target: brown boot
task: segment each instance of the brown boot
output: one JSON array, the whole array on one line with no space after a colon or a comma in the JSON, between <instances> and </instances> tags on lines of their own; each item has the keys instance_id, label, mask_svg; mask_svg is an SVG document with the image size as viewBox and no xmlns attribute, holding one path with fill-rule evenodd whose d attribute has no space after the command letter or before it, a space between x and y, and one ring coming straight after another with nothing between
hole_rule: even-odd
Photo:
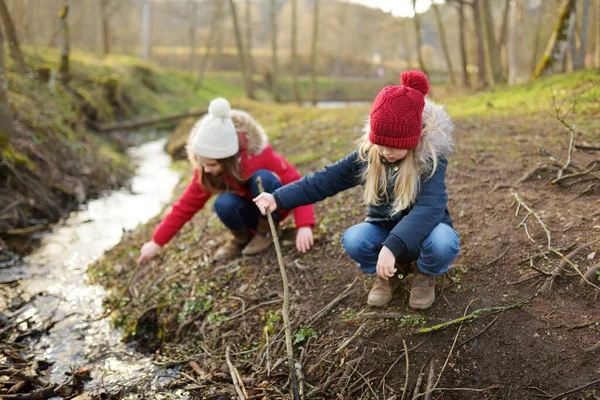
<instances>
[{"instance_id":1,"label":"brown boot","mask_svg":"<svg viewBox=\"0 0 600 400\"><path fill-rule=\"evenodd\" d=\"M414 309L427 309L432 305L435 299L435 282L436 276L425 274L421 272L415 272L409 302L409 306Z\"/></svg>"},{"instance_id":2,"label":"brown boot","mask_svg":"<svg viewBox=\"0 0 600 400\"><path fill-rule=\"evenodd\" d=\"M236 230L231 230L233 238L219 248L216 252L214 256L214 260L222 261L230 259L239 256L244 248L248 243L250 241L251 237L250 233L247 228L243 228Z\"/></svg>"},{"instance_id":3,"label":"brown boot","mask_svg":"<svg viewBox=\"0 0 600 400\"><path fill-rule=\"evenodd\" d=\"M392 277L386 280L377 276L374 284L368 295L367 303L371 306L378 307L382 307L389 303L392 299L394 290L398 287L400 281L397 277Z\"/></svg>"},{"instance_id":4,"label":"brown boot","mask_svg":"<svg viewBox=\"0 0 600 400\"><path fill-rule=\"evenodd\" d=\"M259 218L258 223L256 234L254 236L243 250L242 253L244 255L255 255L260 253L264 251L270 247L273 242L270 226L268 220L265 218ZM274 220L278 236L280 231L279 228L279 221Z\"/></svg>"}]
</instances>

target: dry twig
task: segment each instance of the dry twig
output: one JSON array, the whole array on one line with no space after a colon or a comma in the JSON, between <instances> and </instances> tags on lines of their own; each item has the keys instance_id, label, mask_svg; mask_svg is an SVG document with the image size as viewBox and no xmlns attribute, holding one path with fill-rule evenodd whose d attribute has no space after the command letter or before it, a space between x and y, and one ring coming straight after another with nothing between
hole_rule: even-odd
<instances>
[{"instance_id":1,"label":"dry twig","mask_svg":"<svg viewBox=\"0 0 600 400\"><path fill-rule=\"evenodd\" d=\"M237 370L230 360L230 348L228 345L226 348L226 362L229 368L232 381L237 394L240 400L246 400L248 397L246 392L242 381Z\"/></svg>"}]
</instances>

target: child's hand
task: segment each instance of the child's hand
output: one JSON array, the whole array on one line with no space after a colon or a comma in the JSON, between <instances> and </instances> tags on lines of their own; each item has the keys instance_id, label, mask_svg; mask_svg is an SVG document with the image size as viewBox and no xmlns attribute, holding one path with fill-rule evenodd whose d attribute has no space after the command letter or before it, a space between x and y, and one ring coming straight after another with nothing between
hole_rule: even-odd
<instances>
[{"instance_id":1,"label":"child's hand","mask_svg":"<svg viewBox=\"0 0 600 400\"><path fill-rule=\"evenodd\" d=\"M271 212L276 211L277 205L275 199L273 195L269 193L262 193L253 200L260 211L264 215L266 215L265 209Z\"/></svg>"},{"instance_id":2,"label":"child's hand","mask_svg":"<svg viewBox=\"0 0 600 400\"><path fill-rule=\"evenodd\" d=\"M389 277L393 277L396 271L395 264L395 257L391 251L386 247L384 245L380 251L376 268L377 274L380 277L387 280Z\"/></svg>"},{"instance_id":3,"label":"child's hand","mask_svg":"<svg viewBox=\"0 0 600 400\"><path fill-rule=\"evenodd\" d=\"M155 257L160 247L158 244L153 241L149 241L144 244L141 248L140 252L141 254L137 261L138 264L143 264L150 260L151 258Z\"/></svg>"},{"instance_id":4,"label":"child's hand","mask_svg":"<svg viewBox=\"0 0 600 400\"><path fill-rule=\"evenodd\" d=\"M306 253L314 243L314 241L311 227L300 227L297 232L296 241L296 247L299 252Z\"/></svg>"}]
</instances>

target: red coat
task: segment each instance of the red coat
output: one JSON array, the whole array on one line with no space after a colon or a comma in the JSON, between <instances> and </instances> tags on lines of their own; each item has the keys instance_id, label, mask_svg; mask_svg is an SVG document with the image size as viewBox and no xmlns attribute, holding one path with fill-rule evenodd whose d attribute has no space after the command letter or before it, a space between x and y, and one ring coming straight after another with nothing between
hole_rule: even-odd
<instances>
[{"instance_id":1,"label":"red coat","mask_svg":"<svg viewBox=\"0 0 600 400\"><path fill-rule=\"evenodd\" d=\"M239 133L240 139L240 169L243 179L247 179L258 170L265 169L271 171L279 177L283 185L299 180L301 176L295 168L283 157L277 154L267 142L261 127L258 133L255 126L250 126L247 133ZM199 182L198 166L195 166L193 178L185 191L153 233L153 241L162 246L167 243L196 212L202 209L212 194L205 189ZM311 227L315 225L314 209L312 205L298 207L293 210L296 227ZM231 187L235 189L235 193L248 199L252 199L248 185L241 186L226 176L225 178ZM244 120L248 115L244 112L237 120L232 110L232 118L237 128L240 124L238 120L242 119L242 126L247 128L243 123L256 123L252 120L248 121ZM290 213L286 210L281 210L280 213L283 219Z\"/></svg>"}]
</instances>

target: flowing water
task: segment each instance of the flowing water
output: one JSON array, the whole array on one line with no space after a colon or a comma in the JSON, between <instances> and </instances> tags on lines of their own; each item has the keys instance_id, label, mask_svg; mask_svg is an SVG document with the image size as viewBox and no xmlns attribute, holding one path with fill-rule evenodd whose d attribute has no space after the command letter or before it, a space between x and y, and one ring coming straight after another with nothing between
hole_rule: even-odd
<instances>
[{"instance_id":1,"label":"flowing water","mask_svg":"<svg viewBox=\"0 0 600 400\"><path fill-rule=\"evenodd\" d=\"M119 242L124 230L129 230L157 215L170 200L180 175L170 169L171 160L164 150L165 138L130 148L129 153L138 166L138 173L132 180L130 190L114 191L104 197L89 202L83 210L73 213L50 233L41 238L41 246L21 263L0 269L0 282L9 282L19 279L20 289L33 298L20 312L19 318L41 326L49 321L57 322L48 332L30 343L36 358L55 362L50 368L50 379L58 384L66 380L65 372L82 367L90 367L93 380L86 384L86 391L114 393L119 390L129 393L128 398L186 398L185 393L162 390L177 374L176 370L162 370L154 366L150 358L136 351L121 341L122 333L111 326L109 318L97 320L104 311L102 304L105 293L104 288L86 283L86 267L102 256L103 252Z\"/></svg>"}]
</instances>

